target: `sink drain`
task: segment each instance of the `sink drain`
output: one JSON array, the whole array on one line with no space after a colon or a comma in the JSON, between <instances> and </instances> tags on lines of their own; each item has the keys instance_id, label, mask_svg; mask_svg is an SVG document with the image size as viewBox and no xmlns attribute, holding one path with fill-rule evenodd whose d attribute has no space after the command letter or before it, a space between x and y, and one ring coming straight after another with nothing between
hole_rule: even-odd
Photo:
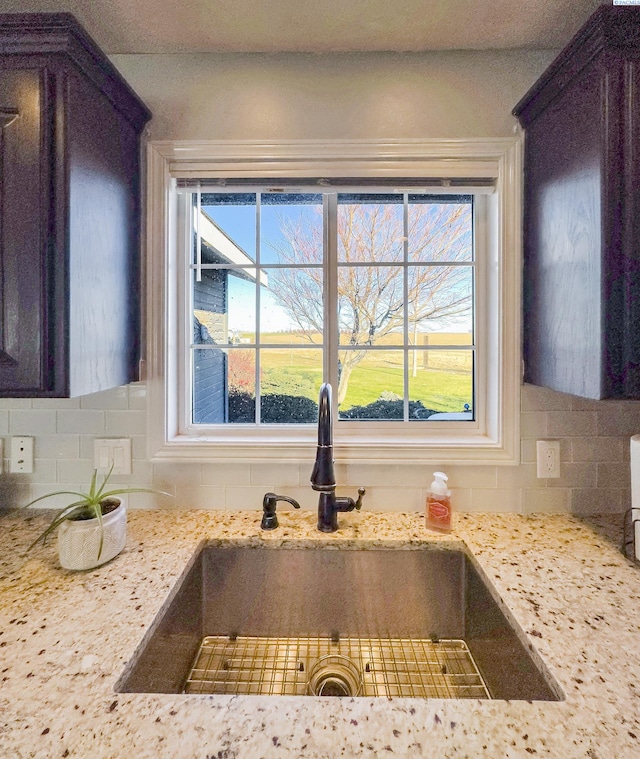
<instances>
[{"instance_id":1,"label":"sink drain","mask_svg":"<svg viewBox=\"0 0 640 759\"><path fill-rule=\"evenodd\" d=\"M320 657L312 666L309 672L309 693L316 696L351 697L358 696L362 688L362 679L359 669L351 659L341 655L334 654Z\"/></svg>"}]
</instances>

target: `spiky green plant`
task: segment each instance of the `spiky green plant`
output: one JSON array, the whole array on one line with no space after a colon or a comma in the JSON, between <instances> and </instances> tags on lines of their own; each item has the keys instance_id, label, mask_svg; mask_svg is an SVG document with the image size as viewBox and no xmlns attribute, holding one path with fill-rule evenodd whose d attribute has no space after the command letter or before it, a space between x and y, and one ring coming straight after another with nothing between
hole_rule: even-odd
<instances>
[{"instance_id":1,"label":"spiky green plant","mask_svg":"<svg viewBox=\"0 0 640 759\"><path fill-rule=\"evenodd\" d=\"M113 464L109 471L104 477L102 483L98 485L98 471L94 468L88 492L68 490L55 491L36 498L26 504L24 508L28 508L38 502L54 496L65 495L74 496L78 499L61 510L54 518L47 528L28 546L27 553L41 540L44 545L48 536L66 520L97 519L99 523L100 533L99 549L97 558L99 559L102 552L104 536L102 504L105 500L125 494L137 492L148 492L171 496L165 492L147 488L127 487L112 489L107 491L106 487L113 469Z\"/></svg>"}]
</instances>

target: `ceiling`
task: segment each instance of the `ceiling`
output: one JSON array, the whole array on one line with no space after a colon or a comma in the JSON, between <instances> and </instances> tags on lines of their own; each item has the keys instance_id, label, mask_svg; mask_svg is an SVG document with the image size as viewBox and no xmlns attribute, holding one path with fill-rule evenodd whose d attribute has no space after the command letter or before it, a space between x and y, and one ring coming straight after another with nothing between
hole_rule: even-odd
<instances>
[{"instance_id":1,"label":"ceiling","mask_svg":"<svg viewBox=\"0 0 640 759\"><path fill-rule=\"evenodd\" d=\"M0 12L67 11L73 13L108 54L206 52L317 52L414 51L460 49L561 48L600 4L598 0L0 0Z\"/></svg>"}]
</instances>

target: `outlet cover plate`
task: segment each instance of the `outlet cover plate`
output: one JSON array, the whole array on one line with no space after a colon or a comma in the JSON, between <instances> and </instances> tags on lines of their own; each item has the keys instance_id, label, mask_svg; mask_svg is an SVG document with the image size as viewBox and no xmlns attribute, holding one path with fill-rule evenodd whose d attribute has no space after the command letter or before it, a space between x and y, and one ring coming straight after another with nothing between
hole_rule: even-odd
<instances>
[{"instance_id":1,"label":"outlet cover plate","mask_svg":"<svg viewBox=\"0 0 640 759\"><path fill-rule=\"evenodd\" d=\"M560 478L560 440L537 440L537 478Z\"/></svg>"}]
</instances>

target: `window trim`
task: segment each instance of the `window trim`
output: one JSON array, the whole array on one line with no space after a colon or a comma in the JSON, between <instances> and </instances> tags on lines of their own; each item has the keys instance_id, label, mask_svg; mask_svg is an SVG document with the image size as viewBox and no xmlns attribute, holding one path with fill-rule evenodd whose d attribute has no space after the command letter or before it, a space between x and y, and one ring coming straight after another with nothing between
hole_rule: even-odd
<instances>
[{"instance_id":1,"label":"window trim","mask_svg":"<svg viewBox=\"0 0 640 759\"><path fill-rule=\"evenodd\" d=\"M484 328L479 330L478 349L486 356L477 392L485 395L476 422L430 422L427 436L422 425L405 424L400 432L374 423L348 423L352 431L345 437L336 435L336 459L342 462L419 462L519 464L520 334L521 206L522 160L520 138L463 140L325 141L278 141L266 143L246 141L150 142L147 149L147 318L148 454L151 461L271 461L308 462L315 452L315 429L301 426L265 427L257 437L253 427L241 437L236 430L210 437L179 434L178 402L178 376L177 357L179 315L184 307L176 281L179 256L176 192L177 178L211 179L220 177L271 178L354 176L372 178L492 178L497 190L488 199L485 266L477 267L489 298L479 302L497 301L497 308L486 311ZM385 436L372 444L372 432Z\"/></svg>"}]
</instances>

